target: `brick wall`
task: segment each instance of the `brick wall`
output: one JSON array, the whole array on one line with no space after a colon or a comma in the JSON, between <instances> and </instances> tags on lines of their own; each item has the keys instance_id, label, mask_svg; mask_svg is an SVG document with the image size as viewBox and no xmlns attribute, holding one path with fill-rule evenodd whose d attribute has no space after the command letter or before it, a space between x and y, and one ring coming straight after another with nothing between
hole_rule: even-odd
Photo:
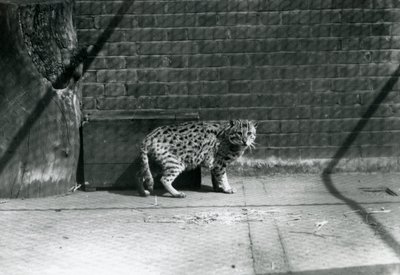
<instances>
[{"instance_id":1,"label":"brick wall","mask_svg":"<svg viewBox=\"0 0 400 275\"><path fill-rule=\"evenodd\" d=\"M282 160L328 159L333 156L363 117L366 122L344 157L351 158L392 158L396 161L399 155L400 121L399 113L400 99L396 72L400 55L400 2L387 0L217 0L115 1L78 1L76 21L80 46L101 44L98 54L89 61L82 88L84 113L88 117L126 113L144 114L156 111L185 112L198 112L202 120L245 118L259 120L258 147L250 156L259 160L273 156ZM371 117L364 112L376 108ZM391 90L383 99L386 87ZM382 102L374 101L381 94Z\"/></svg>"}]
</instances>

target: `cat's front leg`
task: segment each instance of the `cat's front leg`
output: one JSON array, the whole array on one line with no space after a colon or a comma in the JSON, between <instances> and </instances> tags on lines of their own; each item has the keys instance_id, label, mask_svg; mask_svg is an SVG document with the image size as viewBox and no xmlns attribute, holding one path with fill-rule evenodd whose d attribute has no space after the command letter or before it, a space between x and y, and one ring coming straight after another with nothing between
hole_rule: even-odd
<instances>
[{"instance_id":1,"label":"cat's front leg","mask_svg":"<svg viewBox=\"0 0 400 275\"><path fill-rule=\"evenodd\" d=\"M226 168L222 167L216 167L211 170L211 175L213 187L214 191L218 192L222 192L230 194L236 193L236 189L231 187L228 181L226 173Z\"/></svg>"}]
</instances>

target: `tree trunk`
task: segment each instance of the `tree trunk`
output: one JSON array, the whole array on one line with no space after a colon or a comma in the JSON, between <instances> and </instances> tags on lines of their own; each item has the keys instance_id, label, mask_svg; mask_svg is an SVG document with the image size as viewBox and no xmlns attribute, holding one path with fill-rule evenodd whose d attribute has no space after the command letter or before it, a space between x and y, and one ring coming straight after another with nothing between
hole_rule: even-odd
<instances>
[{"instance_id":1,"label":"tree trunk","mask_svg":"<svg viewBox=\"0 0 400 275\"><path fill-rule=\"evenodd\" d=\"M80 116L79 99L77 93L81 67L76 59L77 40L73 22L73 1L42 1L36 4L17 4L0 4L0 197L6 198L27 197L37 197L65 193L76 184L76 175L79 152L79 134Z\"/></svg>"}]
</instances>

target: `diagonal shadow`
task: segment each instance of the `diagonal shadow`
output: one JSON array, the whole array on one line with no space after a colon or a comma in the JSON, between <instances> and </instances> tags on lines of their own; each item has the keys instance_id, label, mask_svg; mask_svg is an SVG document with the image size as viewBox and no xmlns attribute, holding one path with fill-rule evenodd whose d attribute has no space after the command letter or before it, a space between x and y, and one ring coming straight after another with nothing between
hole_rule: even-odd
<instances>
[{"instance_id":1,"label":"diagonal shadow","mask_svg":"<svg viewBox=\"0 0 400 275\"><path fill-rule=\"evenodd\" d=\"M380 105L387 96L393 89L394 85L398 82L400 70L400 64L392 74L390 78L382 88L374 100L367 109L357 124L341 145L338 151L334 155L332 160L323 171L321 176L324 184L327 189L333 196L347 204L351 208L354 210L359 210L357 213L364 221L368 214L366 209L357 202L343 195L335 186L332 180L331 175L337 165L347 152L365 126L378 109ZM388 231L385 228L373 215L369 215L367 224L373 229L378 227L383 229L376 232L382 240L400 257L400 244L392 234Z\"/></svg>"},{"instance_id":2,"label":"diagonal shadow","mask_svg":"<svg viewBox=\"0 0 400 275\"><path fill-rule=\"evenodd\" d=\"M85 61L85 67L82 73L84 73L93 61L95 56L97 56L104 45L112 34L123 18L122 14L126 12L134 2L133 0L124 0L114 17L112 18L107 27L95 42L95 46L88 51L85 49L81 49L76 52L71 59L70 65L66 68L62 74L57 77L53 84L53 87L58 88L65 87L72 78L76 77L75 74L81 64ZM23 141L27 136L34 123L39 119L56 94L51 87L48 89L42 98L38 102L34 109L29 115L23 125L14 136L5 153L0 159L0 174L2 174L9 161L11 160L15 152L20 146ZM90 55L91 59L87 59Z\"/></svg>"}]
</instances>

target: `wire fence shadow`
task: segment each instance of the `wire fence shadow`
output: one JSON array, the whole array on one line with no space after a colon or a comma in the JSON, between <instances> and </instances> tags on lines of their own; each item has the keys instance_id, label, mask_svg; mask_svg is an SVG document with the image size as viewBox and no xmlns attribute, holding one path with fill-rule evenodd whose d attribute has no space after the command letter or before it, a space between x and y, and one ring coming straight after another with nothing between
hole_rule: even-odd
<instances>
[{"instance_id":1,"label":"wire fence shadow","mask_svg":"<svg viewBox=\"0 0 400 275\"><path fill-rule=\"evenodd\" d=\"M368 215L368 222L365 221L368 214L367 210L360 204L356 201L345 196L336 188L331 176L339 162L343 158L357 138L359 134L365 127L370 119L376 112L381 104L392 90L398 81L400 72L400 64L382 88L374 100L369 106L356 125L341 145L338 151L334 155L331 161L323 171L321 177L326 188L333 196L347 204L351 209L356 210L358 214L365 222L369 226L373 229L377 227L383 229L377 232L382 240L400 257L400 244L392 234L388 231L385 228L374 216Z\"/></svg>"}]
</instances>

